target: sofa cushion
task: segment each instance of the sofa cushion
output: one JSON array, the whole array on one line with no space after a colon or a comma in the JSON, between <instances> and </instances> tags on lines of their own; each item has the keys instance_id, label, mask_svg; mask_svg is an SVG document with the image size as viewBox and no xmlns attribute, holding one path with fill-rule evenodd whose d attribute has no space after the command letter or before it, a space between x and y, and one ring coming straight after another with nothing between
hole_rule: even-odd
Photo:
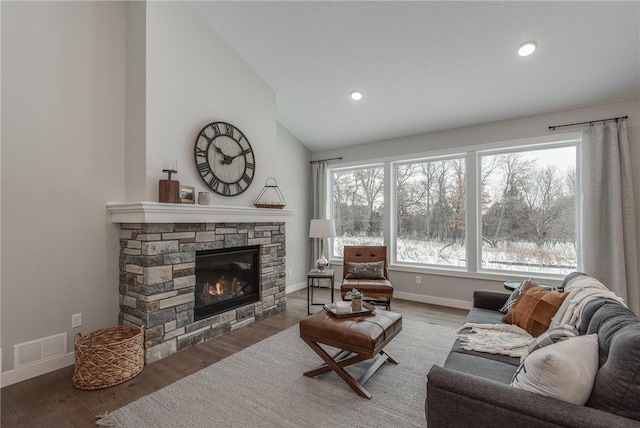
<instances>
[{"instance_id":1,"label":"sofa cushion","mask_svg":"<svg viewBox=\"0 0 640 428\"><path fill-rule=\"evenodd\" d=\"M495 354L470 350L465 350L460 342L460 340L456 340L453 345L451 351L452 352L471 355L477 358L485 358L499 362L511 365L511 366L518 367L520 363L520 358L516 357L512 357L507 355Z\"/></svg>"},{"instance_id":2,"label":"sofa cushion","mask_svg":"<svg viewBox=\"0 0 640 428\"><path fill-rule=\"evenodd\" d=\"M536 337L545 332L549 326L553 317L561 305L567 294L555 291L548 291L537 285L531 282L527 282L523 286L521 293L513 307L503 318L503 322L517 325Z\"/></svg>"},{"instance_id":3,"label":"sofa cushion","mask_svg":"<svg viewBox=\"0 0 640 428\"><path fill-rule=\"evenodd\" d=\"M501 324L503 315L499 312L494 310L479 308L472 308L465 319L465 323L492 324Z\"/></svg>"},{"instance_id":4,"label":"sofa cushion","mask_svg":"<svg viewBox=\"0 0 640 428\"><path fill-rule=\"evenodd\" d=\"M585 308L585 312L589 311L593 306L598 308L591 318L586 333L597 333L599 344L599 368L594 384L592 393L586 405L595 408L640 421L640 319L633 312L611 299L604 302L600 301L590 302Z\"/></svg>"},{"instance_id":5,"label":"sofa cushion","mask_svg":"<svg viewBox=\"0 0 640 428\"><path fill-rule=\"evenodd\" d=\"M510 293L501 291L487 290L474 290L472 298L472 307L475 308L489 309L494 311L498 311L505 303L510 295Z\"/></svg>"},{"instance_id":6,"label":"sofa cushion","mask_svg":"<svg viewBox=\"0 0 640 428\"><path fill-rule=\"evenodd\" d=\"M587 276L587 275L581 272L577 272L568 273L570 274L566 275L561 284L558 288L560 290L564 290L564 289L572 280L581 276Z\"/></svg>"},{"instance_id":7,"label":"sofa cushion","mask_svg":"<svg viewBox=\"0 0 640 428\"><path fill-rule=\"evenodd\" d=\"M385 279L384 274L384 261L380 261L378 262L364 262L360 263L354 262L347 262L347 272L344 279Z\"/></svg>"},{"instance_id":8,"label":"sofa cushion","mask_svg":"<svg viewBox=\"0 0 640 428\"><path fill-rule=\"evenodd\" d=\"M515 374L511 385L519 388L579 405L584 405L589 398L598 369L598 339L596 334L576 337L550 345L529 354L521 364Z\"/></svg>"},{"instance_id":9,"label":"sofa cushion","mask_svg":"<svg viewBox=\"0 0 640 428\"><path fill-rule=\"evenodd\" d=\"M465 323L490 324L502 324L502 314L496 310L487 309L475 307L471 309L466 318ZM511 357L506 355L494 354L463 349L460 340L456 340L452 348L452 352L456 352L471 355L480 358L485 358L497 361L517 367L520 363L520 359L516 357ZM471 333L470 328L460 329L460 334L467 334Z\"/></svg>"},{"instance_id":10,"label":"sofa cushion","mask_svg":"<svg viewBox=\"0 0 640 428\"><path fill-rule=\"evenodd\" d=\"M455 352L451 352L444 363L444 367L461 372L502 383L508 385L513 377L517 367L513 365L504 363L493 359L480 357L463 353Z\"/></svg>"}]
</instances>

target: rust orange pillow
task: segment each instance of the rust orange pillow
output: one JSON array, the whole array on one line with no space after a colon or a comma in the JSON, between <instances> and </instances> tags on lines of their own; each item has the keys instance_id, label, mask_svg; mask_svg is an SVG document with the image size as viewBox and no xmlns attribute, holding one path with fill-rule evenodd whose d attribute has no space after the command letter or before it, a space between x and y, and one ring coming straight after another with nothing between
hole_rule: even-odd
<instances>
[{"instance_id":1,"label":"rust orange pillow","mask_svg":"<svg viewBox=\"0 0 640 428\"><path fill-rule=\"evenodd\" d=\"M520 295L510 311L501 319L505 323L514 324L529 332L532 336L537 337L547 331L552 319L562 304L568 294L556 291L548 291L533 283L527 283L523 287Z\"/></svg>"}]
</instances>

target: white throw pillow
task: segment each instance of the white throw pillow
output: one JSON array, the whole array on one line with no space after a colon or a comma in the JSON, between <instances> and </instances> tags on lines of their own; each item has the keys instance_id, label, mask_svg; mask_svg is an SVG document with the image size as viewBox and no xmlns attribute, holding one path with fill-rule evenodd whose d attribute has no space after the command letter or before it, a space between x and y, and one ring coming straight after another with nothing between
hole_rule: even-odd
<instances>
[{"instance_id":1,"label":"white throw pillow","mask_svg":"<svg viewBox=\"0 0 640 428\"><path fill-rule=\"evenodd\" d=\"M547 346L575 337L579 336L578 330L572 325L567 324L563 326L550 329L536 338L529 344L528 348L520 358L520 362L523 362L528 355L533 352Z\"/></svg>"},{"instance_id":2,"label":"white throw pillow","mask_svg":"<svg viewBox=\"0 0 640 428\"><path fill-rule=\"evenodd\" d=\"M520 365L511 383L512 386L583 406L588 401L598 369L598 340L596 334L571 338L539 349L529 354Z\"/></svg>"}]
</instances>

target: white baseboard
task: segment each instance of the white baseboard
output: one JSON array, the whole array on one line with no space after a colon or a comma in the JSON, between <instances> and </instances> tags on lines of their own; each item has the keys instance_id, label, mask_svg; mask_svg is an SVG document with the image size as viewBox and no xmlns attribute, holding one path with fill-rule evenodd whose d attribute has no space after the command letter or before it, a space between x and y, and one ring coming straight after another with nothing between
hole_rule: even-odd
<instances>
[{"instance_id":1,"label":"white baseboard","mask_svg":"<svg viewBox=\"0 0 640 428\"><path fill-rule=\"evenodd\" d=\"M41 361L2 373L0 380L0 386L3 387L29 379L47 373L75 364L75 355L74 351L69 353Z\"/></svg>"},{"instance_id":2,"label":"white baseboard","mask_svg":"<svg viewBox=\"0 0 640 428\"><path fill-rule=\"evenodd\" d=\"M402 292L396 290L393 297L395 298L412 301L437 305L462 309L472 309L472 302L465 301L438 297L419 294L412 293Z\"/></svg>"},{"instance_id":3,"label":"white baseboard","mask_svg":"<svg viewBox=\"0 0 640 428\"><path fill-rule=\"evenodd\" d=\"M286 286L285 292L288 294L289 293L303 289L304 289L307 287L307 283L305 282L301 282L299 283Z\"/></svg>"}]
</instances>

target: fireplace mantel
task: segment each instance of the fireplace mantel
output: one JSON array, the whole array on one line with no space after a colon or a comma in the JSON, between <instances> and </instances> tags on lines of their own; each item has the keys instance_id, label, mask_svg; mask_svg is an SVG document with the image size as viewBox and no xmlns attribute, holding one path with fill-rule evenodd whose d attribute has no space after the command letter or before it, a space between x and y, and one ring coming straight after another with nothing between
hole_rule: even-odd
<instances>
[{"instance_id":1,"label":"fireplace mantel","mask_svg":"<svg viewBox=\"0 0 640 428\"><path fill-rule=\"evenodd\" d=\"M116 223L241 223L264 222L285 222L297 212L293 210L230 206L212 206L184 204L174 204L143 201L141 202L109 202L106 207L111 214L111 222Z\"/></svg>"}]
</instances>

